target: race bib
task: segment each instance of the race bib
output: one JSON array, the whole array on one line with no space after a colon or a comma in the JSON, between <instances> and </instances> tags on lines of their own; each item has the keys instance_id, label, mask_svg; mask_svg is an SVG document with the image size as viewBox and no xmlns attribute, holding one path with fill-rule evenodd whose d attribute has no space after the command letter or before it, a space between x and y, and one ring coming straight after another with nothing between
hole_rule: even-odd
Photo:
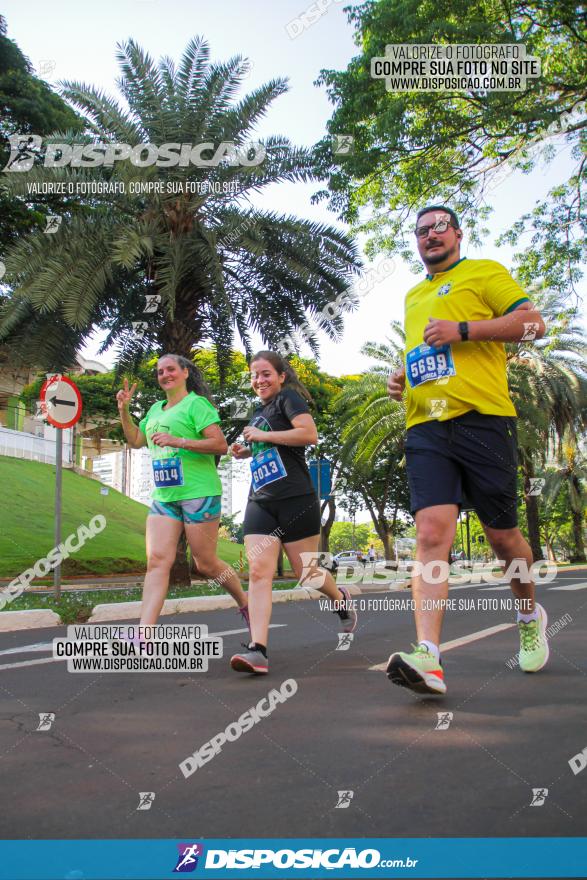
<instances>
[{"instance_id":1,"label":"race bib","mask_svg":"<svg viewBox=\"0 0 587 880\"><path fill-rule=\"evenodd\" d=\"M456 375L451 346L448 344L435 348L423 343L407 353L406 362L406 372L409 384L413 388L426 382Z\"/></svg>"},{"instance_id":2,"label":"race bib","mask_svg":"<svg viewBox=\"0 0 587 880\"><path fill-rule=\"evenodd\" d=\"M274 446L268 450L259 453L252 459L250 464L252 477L252 485L255 492L268 485L287 476L287 473L278 450Z\"/></svg>"},{"instance_id":3,"label":"race bib","mask_svg":"<svg viewBox=\"0 0 587 880\"><path fill-rule=\"evenodd\" d=\"M166 488L184 485L184 480L182 462L179 457L172 457L163 459L156 459L152 461L154 483L156 488Z\"/></svg>"}]
</instances>

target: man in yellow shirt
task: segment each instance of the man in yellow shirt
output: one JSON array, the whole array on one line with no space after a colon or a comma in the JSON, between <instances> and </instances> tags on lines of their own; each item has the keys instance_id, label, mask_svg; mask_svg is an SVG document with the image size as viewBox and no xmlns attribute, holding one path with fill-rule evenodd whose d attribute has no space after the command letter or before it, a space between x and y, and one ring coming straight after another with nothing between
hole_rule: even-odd
<instances>
[{"instance_id":1,"label":"man in yellow shirt","mask_svg":"<svg viewBox=\"0 0 587 880\"><path fill-rule=\"evenodd\" d=\"M455 536L458 513L465 497L476 510L495 555L507 565L517 560L511 588L519 608L520 666L525 672L536 672L547 663L546 612L534 599L534 586L530 574L533 553L517 526L517 463L516 412L508 392L504 343L543 337L545 328L541 315L504 267L492 260L470 260L459 255L463 235L455 212L443 205L430 205L418 212L415 231L418 250L427 271L426 277L408 292L405 304L406 353L404 367L391 374L388 383L389 396L398 401L406 390L407 424L406 460L417 539L416 572L412 582L418 643L413 652L395 652L390 657L386 673L393 683L424 693L445 694L446 689L439 650L442 621L448 595L448 556Z\"/></svg>"}]
</instances>

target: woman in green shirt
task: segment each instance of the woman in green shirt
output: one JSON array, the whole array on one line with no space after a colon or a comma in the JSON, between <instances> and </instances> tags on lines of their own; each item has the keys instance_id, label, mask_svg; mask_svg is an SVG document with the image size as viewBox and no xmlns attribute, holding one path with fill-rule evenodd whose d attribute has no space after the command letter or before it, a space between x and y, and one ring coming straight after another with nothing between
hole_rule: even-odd
<instances>
[{"instance_id":1,"label":"woman in green shirt","mask_svg":"<svg viewBox=\"0 0 587 880\"><path fill-rule=\"evenodd\" d=\"M176 556L178 541L183 528L199 572L223 586L235 600L248 627L247 599L235 570L216 556L218 530L221 511L221 485L213 456L227 453L227 442L219 425L220 417L208 397L209 392L198 369L185 357L167 353L157 361L157 379L167 398L153 405L137 427L129 414L129 405L136 388L136 383L129 389L127 379L117 395L117 403L126 440L133 449L148 445L151 456L155 488L146 526L147 572L144 583L140 625L151 625L156 623L168 591L170 571Z\"/></svg>"}]
</instances>

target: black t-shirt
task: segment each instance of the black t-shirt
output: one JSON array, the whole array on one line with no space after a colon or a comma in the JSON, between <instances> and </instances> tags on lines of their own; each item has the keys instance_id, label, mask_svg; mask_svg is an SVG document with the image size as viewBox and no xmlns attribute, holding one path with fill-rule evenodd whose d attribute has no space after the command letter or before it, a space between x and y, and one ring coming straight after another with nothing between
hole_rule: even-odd
<instances>
[{"instance_id":1,"label":"black t-shirt","mask_svg":"<svg viewBox=\"0 0 587 880\"><path fill-rule=\"evenodd\" d=\"M285 476L254 491L251 483L249 499L262 500L273 500L314 493L314 491L305 457L305 446L289 446L258 442L253 442L251 448L253 457L262 452L275 447L279 454L286 472ZM293 428L291 419L302 413L309 413L309 407L301 395L291 388L285 388L266 404L257 407L249 424L264 431L287 431Z\"/></svg>"}]
</instances>

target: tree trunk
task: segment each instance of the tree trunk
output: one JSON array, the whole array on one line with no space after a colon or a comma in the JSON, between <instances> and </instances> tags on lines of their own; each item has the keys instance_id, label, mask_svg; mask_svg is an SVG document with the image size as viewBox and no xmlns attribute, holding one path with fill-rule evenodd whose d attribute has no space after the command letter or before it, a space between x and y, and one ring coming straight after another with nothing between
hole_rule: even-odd
<instances>
[{"instance_id":1,"label":"tree trunk","mask_svg":"<svg viewBox=\"0 0 587 880\"><path fill-rule=\"evenodd\" d=\"M545 538L545 542L547 551L547 560L556 564L557 560L552 543L548 538Z\"/></svg>"},{"instance_id":2,"label":"tree trunk","mask_svg":"<svg viewBox=\"0 0 587 880\"><path fill-rule=\"evenodd\" d=\"M327 501L328 513L326 522L322 528L322 540L319 549L324 552L329 552L329 540L332 526L335 520L336 510L336 504L333 498L332 498ZM321 512L323 512L323 508Z\"/></svg>"},{"instance_id":3,"label":"tree trunk","mask_svg":"<svg viewBox=\"0 0 587 880\"><path fill-rule=\"evenodd\" d=\"M383 533L382 540L384 547L384 552L385 560L388 561L392 559L391 544L391 540L393 537L393 533L387 528L385 528Z\"/></svg>"},{"instance_id":4,"label":"tree trunk","mask_svg":"<svg viewBox=\"0 0 587 880\"><path fill-rule=\"evenodd\" d=\"M197 293L192 289L177 292L175 304L174 320L165 322L158 334L158 340L162 353L168 353L180 355L190 359L194 347L204 336L204 319L199 313Z\"/></svg>"},{"instance_id":5,"label":"tree trunk","mask_svg":"<svg viewBox=\"0 0 587 880\"><path fill-rule=\"evenodd\" d=\"M581 511L572 511L573 538L574 548L574 553L569 560L573 563L580 562L587 562L586 558L584 545L583 526L583 517Z\"/></svg>"},{"instance_id":6,"label":"tree trunk","mask_svg":"<svg viewBox=\"0 0 587 880\"><path fill-rule=\"evenodd\" d=\"M541 560L542 556L539 522L538 506L537 497L529 494L530 488L530 480L534 475L534 469L533 464L529 459L521 465L524 477L524 497L527 517L528 539L535 562Z\"/></svg>"},{"instance_id":7,"label":"tree trunk","mask_svg":"<svg viewBox=\"0 0 587 880\"><path fill-rule=\"evenodd\" d=\"M191 584L190 568L187 557L187 545L185 533L183 530L178 542L176 557L170 573L170 587L179 588L189 588Z\"/></svg>"}]
</instances>

